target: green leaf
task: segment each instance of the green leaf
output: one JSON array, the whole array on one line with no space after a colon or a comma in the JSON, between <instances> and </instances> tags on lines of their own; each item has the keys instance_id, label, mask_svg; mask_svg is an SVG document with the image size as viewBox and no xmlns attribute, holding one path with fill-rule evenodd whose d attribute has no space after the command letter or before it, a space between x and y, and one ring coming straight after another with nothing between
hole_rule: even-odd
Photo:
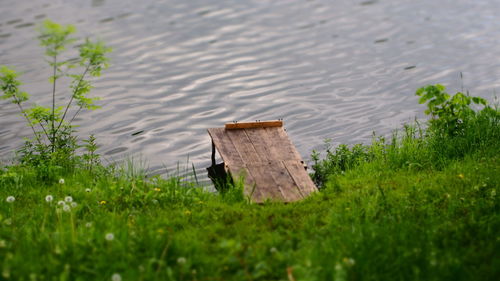
<instances>
[{"instance_id":1,"label":"green leaf","mask_svg":"<svg viewBox=\"0 0 500 281\"><path fill-rule=\"evenodd\" d=\"M476 104L488 105L487 104L489 103L486 100L480 97L472 97L472 101Z\"/></svg>"},{"instance_id":2,"label":"green leaf","mask_svg":"<svg viewBox=\"0 0 500 281\"><path fill-rule=\"evenodd\" d=\"M436 84L435 86L440 92L444 92L446 89L446 87L444 85L440 84Z\"/></svg>"},{"instance_id":3,"label":"green leaf","mask_svg":"<svg viewBox=\"0 0 500 281\"><path fill-rule=\"evenodd\" d=\"M51 108L37 105L35 104L29 109L25 110L25 112L32 124L47 123L52 120Z\"/></svg>"},{"instance_id":4,"label":"green leaf","mask_svg":"<svg viewBox=\"0 0 500 281\"><path fill-rule=\"evenodd\" d=\"M17 104L19 104L29 99L29 95L25 92L19 91L19 87L22 83L16 78L20 75L12 69L11 69L6 66L2 66L0 69L0 89L3 93L0 99L12 99L11 102Z\"/></svg>"},{"instance_id":5,"label":"green leaf","mask_svg":"<svg viewBox=\"0 0 500 281\"><path fill-rule=\"evenodd\" d=\"M46 48L46 55L52 57L56 56L66 49L66 46L74 42L76 40L70 37L70 35L76 32L76 28L72 25L61 25L49 20L45 20L42 25L39 29L40 37L39 35L40 44Z\"/></svg>"},{"instance_id":6,"label":"green leaf","mask_svg":"<svg viewBox=\"0 0 500 281\"><path fill-rule=\"evenodd\" d=\"M88 67L90 75L95 77L100 76L101 71L109 66L109 59L105 55L113 49L107 47L100 41L96 42L92 42L87 39L85 43L80 46L80 52L81 64Z\"/></svg>"}]
</instances>

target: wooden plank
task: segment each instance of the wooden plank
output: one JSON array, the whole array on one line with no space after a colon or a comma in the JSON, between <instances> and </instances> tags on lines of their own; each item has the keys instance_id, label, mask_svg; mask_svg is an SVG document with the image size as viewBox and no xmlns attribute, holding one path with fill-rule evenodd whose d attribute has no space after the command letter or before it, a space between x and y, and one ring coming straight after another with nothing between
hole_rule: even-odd
<instances>
[{"instance_id":1,"label":"wooden plank","mask_svg":"<svg viewBox=\"0 0 500 281\"><path fill-rule=\"evenodd\" d=\"M283 128L265 128L269 138L272 142L270 145L272 150L274 150L277 156L274 156L282 160L297 160L302 161L300 155L291 142Z\"/></svg>"},{"instance_id":2,"label":"wooden plank","mask_svg":"<svg viewBox=\"0 0 500 281\"><path fill-rule=\"evenodd\" d=\"M282 161L267 161L269 162L255 163L249 163L240 175L243 175L245 180L245 185L244 192L246 196L250 196L252 202L261 203L267 199L286 202L292 202L300 200L305 197L300 190L293 178L289 173L284 162ZM238 177L233 177L233 180L237 180ZM232 166L230 169L234 169Z\"/></svg>"},{"instance_id":3,"label":"wooden plank","mask_svg":"<svg viewBox=\"0 0 500 281\"><path fill-rule=\"evenodd\" d=\"M241 155L239 153L228 136L227 136L224 128L211 128L207 130L211 137L225 164L229 166L234 165L242 167L244 166L244 162Z\"/></svg>"},{"instance_id":4,"label":"wooden plank","mask_svg":"<svg viewBox=\"0 0 500 281\"><path fill-rule=\"evenodd\" d=\"M262 162L262 160L259 156L250 139L244 130L226 130L225 133L229 138L238 152L242 159L245 164L251 163Z\"/></svg>"},{"instance_id":5,"label":"wooden plank","mask_svg":"<svg viewBox=\"0 0 500 281\"><path fill-rule=\"evenodd\" d=\"M234 181L240 180L240 176L244 176L244 194L250 197L252 202L261 203L268 199L275 201L293 202L304 198L311 193L318 190L305 170L300 155L290 140L282 127L251 127L238 130L234 129L214 128L208 130L214 144L226 165L226 169L231 175Z\"/></svg>"},{"instance_id":6,"label":"wooden plank","mask_svg":"<svg viewBox=\"0 0 500 281\"><path fill-rule=\"evenodd\" d=\"M271 121L253 122L233 123L226 123L225 125L225 129L230 130L238 129L257 128L278 127L282 127L283 125L283 121L279 120L275 120Z\"/></svg>"},{"instance_id":7,"label":"wooden plank","mask_svg":"<svg viewBox=\"0 0 500 281\"><path fill-rule=\"evenodd\" d=\"M251 163L247 164L247 168L249 172L252 176L255 181L256 187L256 194L257 196L253 196L252 199L253 202L261 203L268 199L274 201L286 201L281 190L280 186L276 182L273 177L270 171L270 166L265 164L269 162L263 163Z\"/></svg>"},{"instance_id":8,"label":"wooden plank","mask_svg":"<svg viewBox=\"0 0 500 281\"><path fill-rule=\"evenodd\" d=\"M248 170L246 166L242 167L242 166L231 165L229 168L229 171L234 182L238 182L242 177L244 181L244 189L243 191L245 196L250 198L253 203L256 199L258 203L259 202L263 202L265 200L256 185L255 180Z\"/></svg>"},{"instance_id":9,"label":"wooden plank","mask_svg":"<svg viewBox=\"0 0 500 281\"><path fill-rule=\"evenodd\" d=\"M254 148L262 161L278 160L275 156L268 141L268 136L265 130L252 128L253 129L244 129L244 130L248 137L251 141Z\"/></svg>"},{"instance_id":10,"label":"wooden plank","mask_svg":"<svg viewBox=\"0 0 500 281\"><path fill-rule=\"evenodd\" d=\"M295 182L297 187L302 195L306 197L311 193L317 191L317 188L307 172L304 168L301 161L293 160L283 161L284 165Z\"/></svg>"},{"instance_id":11,"label":"wooden plank","mask_svg":"<svg viewBox=\"0 0 500 281\"><path fill-rule=\"evenodd\" d=\"M304 198L303 194L301 193L299 188L288 171L283 161L275 161L271 162L268 168L275 182L276 182L280 189L286 202L291 202L300 200Z\"/></svg>"}]
</instances>

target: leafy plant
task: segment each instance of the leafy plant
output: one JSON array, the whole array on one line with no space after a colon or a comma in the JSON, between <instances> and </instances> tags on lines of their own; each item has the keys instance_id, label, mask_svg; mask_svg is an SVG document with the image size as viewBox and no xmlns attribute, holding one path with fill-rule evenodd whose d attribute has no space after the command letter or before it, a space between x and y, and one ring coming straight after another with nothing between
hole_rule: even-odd
<instances>
[{"instance_id":1,"label":"leafy plant","mask_svg":"<svg viewBox=\"0 0 500 281\"><path fill-rule=\"evenodd\" d=\"M78 47L79 55L77 59L62 59L62 54L67 50L69 46L77 41L72 35L77 31L73 25L61 25L46 19L39 29L39 38L41 46L45 47L45 54L48 58L48 62L52 69L52 74L49 78L52 100L51 105L47 106L35 104L28 108L23 107L29 99L29 95L25 92L20 90L21 83L18 79L19 74L6 66L0 67L0 88L3 93L1 99L7 99L16 104L33 132L34 138L27 140L25 144L20 150L22 163L38 166L46 165L50 162L63 163L74 161L75 151L78 147L72 123L82 110L93 110L99 108L94 102L99 99L95 97L89 97L89 93L92 88L90 78L100 76L102 70L108 68L108 59L105 55L112 50L99 41L93 42L87 39ZM65 105L56 105L57 83L64 78L71 79L68 99ZM79 73L75 73L75 69L80 69Z\"/></svg>"},{"instance_id":2,"label":"leafy plant","mask_svg":"<svg viewBox=\"0 0 500 281\"><path fill-rule=\"evenodd\" d=\"M317 186L322 186L326 181L329 174L340 174L358 165L363 162L367 161L373 157L373 153L369 151L368 147L361 144L357 144L351 147L344 144L340 145L332 151L330 140L329 139L325 141L326 152L326 156L324 160L320 160L320 155L317 151L313 151L311 157L314 162L312 166L315 172L311 175L313 180Z\"/></svg>"},{"instance_id":3,"label":"leafy plant","mask_svg":"<svg viewBox=\"0 0 500 281\"><path fill-rule=\"evenodd\" d=\"M86 149L87 153L83 154L83 159L85 162L88 170L92 173L94 167L100 164L100 155L96 153L98 147L95 136L92 133L87 140L83 140L85 149Z\"/></svg>"},{"instance_id":4,"label":"leafy plant","mask_svg":"<svg viewBox=\"0 0 500 281\"><path fill-rule=\"evenodd\" d=\"M446 88L440 84L430 85L420 88L416 91L416 95L420 97L419 102L420 104L427 103L427 109L424 114L431 115L432 119L430 121L431 128L436 129L445 134L452 135L458 135L463 133L464 126L463 125L467 120L476 115L476 112L471 108L471 104L476 104L486 106L488 104L486 100L480 97L474 97L458 92L452 96L445 92Z\"/></svg>"},{"instance_id":5,"label":"leafy plant","mask_svg":"<svg viewBox=\"0 0 500 281\"><path fill-rule=\"evenodd\" d=\"M487 150L492 154L499 154L498 141L500 137L500 112L497 107L491 107L485 99L458 92L452 96L447 93L444 86L438 84L423 87L417 90L416 95L420 96L420 103L426 103L427 107L425 113L432 116L424 130L417 120L412 124L405 125L403 129L394 131L391 138L387 140L383 137L374 137L370 146L358 144L352 146L340 145L333 150L327 140L325 159L321 159L319 152L313 151L312 156L314 172L311 176L315 183L321 187L328 181L335 183L335 177L365 164L374 165L380 170L389 169L403 169L418 170L432 168L443 169L450 160L461 158L482 150ZM474 105L483 106L480 110L474 108Z\"/></svg>"}]
</instances>

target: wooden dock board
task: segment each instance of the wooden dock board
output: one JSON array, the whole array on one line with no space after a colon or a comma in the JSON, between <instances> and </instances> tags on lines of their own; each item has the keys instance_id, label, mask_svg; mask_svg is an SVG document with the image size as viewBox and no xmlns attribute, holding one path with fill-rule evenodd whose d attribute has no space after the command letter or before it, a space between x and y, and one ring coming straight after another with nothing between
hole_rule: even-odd
<instances>
[{"instance_id":1,"label":"wooden dock board","mask_svg":"<svg viewBox=\"0 0 500 281\"><path fill-rule=\"evenodd\" d=\"M238 180L240 176L245 176L245 184L244 193L251 198L252 202L260 203L267 200L289 202L301 200L317 189L305 169L300 155L289 139L282 126L283 121L265 121L263 122L239 123L231 123L222 128L210 128L208 132L225 165L226 171L230 173L234 180Z\"/></svg>"}]
</instances>

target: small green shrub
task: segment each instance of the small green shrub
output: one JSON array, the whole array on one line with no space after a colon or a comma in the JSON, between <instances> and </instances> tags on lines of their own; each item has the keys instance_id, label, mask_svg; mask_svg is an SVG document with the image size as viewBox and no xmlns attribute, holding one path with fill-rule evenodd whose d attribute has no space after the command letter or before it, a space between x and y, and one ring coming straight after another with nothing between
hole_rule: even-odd
<instances>
[{"instance_id":1,"label":"small green shrub","mask_svg":"<svg viewBox=\"0 0 500 281\"><path fill-rule=\"evenodd\" d=\"M424 114L431 115L432 119L429 121L431 130L437 130L439 133L451 136L460 135L464 133L465 123L476 116L476 112L471 108L471 104L475 104L487 106L487 102L485 99L478 97L472 97L459 92L452 96L445 92L446 88L441 83L420 88L416 91L416 95L420 97L419 102L420 104L427 103L427 109Z\"/></svg>"},{"instance_id":2,"label":"small green shrub","mask_svg":"<svg viewBox=\"0 0 500 281\"><path fill-rule=\"evenodd\" d=\"M423 128L417 120L414 124L406 124L402 130L394 131L389 142L383 137L374 137L370 146L358 144L353 146L341 145L333 150L327 141L326 157L321 160L318 152L313 151L312 156L314 173L311 175L315 183L320 187L334 176L367 163L375 166L379 169L428 169L432 168L443 169L451 160L461 158L479 151L487 150L492 154L499 154L500 124L500 112L496 106L491 107L485 99L478 97L472 97L459 92L452 96L446 93L444 86L438 84L424 87L417 90L416 95L421 97L419 101L421 104L426 103L427 107L425 113L432 116ZM480 105L481 109L473 108Z\"/></svg>"},{"instance_id":3,"label":"small green shrub","mask_svg":"<svg viewBox=\"0 0 500 281\"><path fill-rule=\"evenodd\" d=\"M41 46L45 47L45 54L52 69L52 74L49 78L51 89L52 103L48 106L44 106L35 104L27 108L23 105L29 100L29 95L20 89L21 83L18 79L19 74L12 69L5 66L0 67L0 89L3 94L0 98L9 100L19 108L27 123L33 132L33 139L27 139L23 147L19 150L21 163L28 165L39 167L44 175L62 167L73 167L79 160L75 153L79 145L74 134L75 130L72 122L81 111L86 109L91 110L99 108L94 102L99 99L87 96L92 88L90 78L100 76L102 70L108 67L108 59L105 55L112 50L100 42L93 42L88 39L78 46L79 54L78 59L62 59L62 54L77 40L71 36L77 31L73 25L60 25L47 19L39 29ZM57 83L64 78L71 79L69 93L69 98L64 106L56 104ZM91 166L96 163L95 144L95 138L85 146L92 150L89 156L85 158L86 164Z\"/></svg>"},{"instance_id":4,"label":"small green shrub","mask_svg":"<svg viewBox=\"0 0 500 281\"><path fill-rule=\"evenodd\" d=\"M320 160L320 155L317 151L313 151L312 156L314 173L312 175L313 180L317 186L322 186L327 179L327 175L334 174L340 174L360 164L361 163L373 158L373 152L370 151L368 146L357 144L351 147L344 144L339 145L333 152L331 149L330 139L325 141L326 152L326 156L324 160Z\"/></svg>"}]
</instances>

